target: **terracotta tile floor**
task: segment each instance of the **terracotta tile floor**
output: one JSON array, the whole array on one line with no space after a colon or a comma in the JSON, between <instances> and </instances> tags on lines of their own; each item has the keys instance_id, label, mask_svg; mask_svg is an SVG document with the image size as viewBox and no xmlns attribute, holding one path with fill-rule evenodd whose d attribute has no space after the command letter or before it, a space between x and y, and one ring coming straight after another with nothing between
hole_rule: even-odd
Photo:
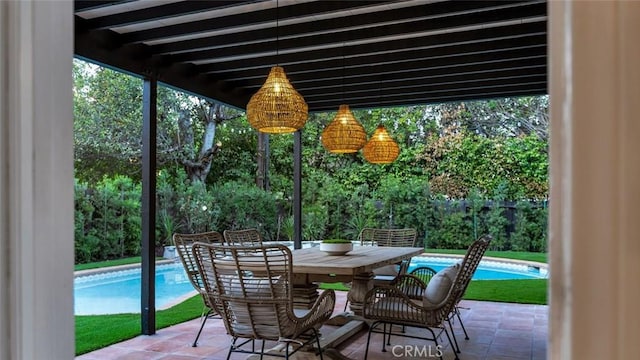
<instances>
[{"instance_id":1,"label":"terracotta tile floor","mask_svg":"<svg viewBox=\"0 0 640 360\"><path fill-rule=\"evenodd\" d=\"M461 312L470 340L466 340L458 323L453 323L461 349L460 360L546 360L548 306L512 304L472 301L462 301ZM226 359L230 338L226 334L223 323L218 319L210 319L205 326L197 347L190 347L199 326L199 320L195 319L172 327L158 330L156 334L151 336L144 335L77 357L76 360L185 360L204 359L209 360ZM432 342L400 337L392 337L392 346L387 348L387 352L381 352L382 335L373 333L368 360L402 359L435 359L436 350ZM362 331L338 348L341 353L349 359L363 359L367 337L367 331ZM346 296L346 292L336 292L337 297L336 314L342 311ZM444 338L444 360L450 360L455 358L451 348ZM419 353L403 353L404 348L396 345L418 345ZM336 327L326 326L320 330L326 334L334 331ZM246 359L246 355L234 354L230 359L235 360ZM421 329L408 329L409 332L417 332Z\"/></svg>"}]
</instances>

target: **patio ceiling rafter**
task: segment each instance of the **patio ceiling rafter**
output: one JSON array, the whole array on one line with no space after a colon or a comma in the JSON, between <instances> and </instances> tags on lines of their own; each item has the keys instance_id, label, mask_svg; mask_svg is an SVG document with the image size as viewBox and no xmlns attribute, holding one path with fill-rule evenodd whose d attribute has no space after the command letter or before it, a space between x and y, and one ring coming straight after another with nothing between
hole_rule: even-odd
<instances>
[{"instance_id":1,"label":"patio ceiling rafter","mask_svg":"<svg viewBox=\"0 0 640 360\"><path fill-rule=\"evenodd\" d=\"M75 52L78 57L142 77L151 76L169 86L241 109L262 84L271 67L277 64L283 66L291 82L307 101L310 112L333 111L343 102L354 108L412 105L471 99L484 99L508 96L538 95L547 93L547 4L545 0L515 1L438 1L416 0L383 1L252 0L244 1L75 1Z\"/></svg>"}]
</instances>

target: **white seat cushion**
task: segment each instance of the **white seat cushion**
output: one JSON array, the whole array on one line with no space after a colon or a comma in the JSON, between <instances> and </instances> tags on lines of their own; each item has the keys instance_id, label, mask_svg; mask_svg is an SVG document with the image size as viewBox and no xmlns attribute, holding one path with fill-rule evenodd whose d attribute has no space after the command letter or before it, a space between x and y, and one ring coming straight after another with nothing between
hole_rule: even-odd
<instances>
[{"instance_id":1,"label":"white seat cushion","mask_svg":"<svg viewBox=\"0 0 640 360\"><path fill-rule=\"evenodd\" d=\"M398 275L399 271L399 265L393 264L389 265L387 265L374 269L373 271L376 277L379 276L391 276L393 280L394 277Z\"/></svg>"},{"instance_id":2,"label":"white seat cushion","mask_svg":"<svg viewBox=\"0 0 640 360\"><path fill-rule=\"evenodd\" d=\"M437 305L444 301L453 283L461 264L454 264L439 271L430 279L423 296L423 304L427 307Z\"/></svg>"}]
</instances>

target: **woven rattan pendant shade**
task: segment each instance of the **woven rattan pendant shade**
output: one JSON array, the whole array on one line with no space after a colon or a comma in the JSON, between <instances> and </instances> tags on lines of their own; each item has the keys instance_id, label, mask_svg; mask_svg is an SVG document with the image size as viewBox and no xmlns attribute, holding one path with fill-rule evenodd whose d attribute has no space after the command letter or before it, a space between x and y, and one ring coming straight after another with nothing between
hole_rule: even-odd
<instances>
[{"instance_id":1,"label":"woven rattan pendant shade","mask_svg":"<svg viewBox=\"0 0 640 360\"><path fill-rule=\"evenodd\" d=\"M263 86L252 96L247 105L247 117L252 127L261 132L268 133L289 133L294 132L302 128L306 123L308 116L308 107L302 96L296 91L287 79L283 68L278 66L273 66Z\"/></svg>"},{"instance_id":2,"label":"woven rattan pendant shade","mask_svg":"<svg viewBox=\"0 0 640 360\"><path fill-rule=\"evenodd\" d=\"M325 128L322 133L321 140L324 147L329 151L333 153L354 153L361 149L366 144L366 133L363 126L355 118L347 105L342 104L339 108L338 112L332 121Z\"/></svg>"},{"instance_id":3,"label":"woven rattan pendant shade","mask_svg":"<svg viewBox=\"0 0 640 360\"><path fill-rule=\"evenodd\" d=\"M363 155L368 162L376 164L385 164L392 163L398 157L400 149L396 142L390 137L384 126L379 125L374 132L370 139L363 148Z\"/></svg>"}]
</instances>

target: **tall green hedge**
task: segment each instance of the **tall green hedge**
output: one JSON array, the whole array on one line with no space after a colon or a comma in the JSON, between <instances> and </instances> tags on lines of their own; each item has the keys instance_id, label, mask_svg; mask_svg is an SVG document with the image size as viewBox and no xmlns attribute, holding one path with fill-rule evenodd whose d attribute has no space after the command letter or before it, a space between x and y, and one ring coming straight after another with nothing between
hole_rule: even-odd
<instances>
[{"instance_id":1,"label":"tall green hedge","mask_svg":"<svg viewBox=\"0 0 640 360\"><path fill-rule=\"evenodd\" d=\"M380 185L373 191L365 185L346 188L337 183L315 185L316 191L305 194L303 204L303 240L318 240L324 238L356 238L359 231L365 227L417 228L419 244L429 248L465 249L475 237L488 233L494 235L493 250L546 251L548 209L545 202L533 202L526 200L508 202L498 193L488 200L472 190L467 200L449 200L442 196L431 194L427 184L418 177L398 177L390 175L380 179ZM257 228L267 240L290 240L293 234L291 201L279 194L261 190L250 183L232 182L208 187L201 183L189 184L184 174L169 174L161 172L158 177L157 190L156 246L170 245L173 232L191 233L214 230L222 232L226 229ZM75 202L75 242L76 262L80 263L140 255L141 228L141 185L124 176L104 179L94 187L76 181Z\"/></svg>"}]
</instances>

